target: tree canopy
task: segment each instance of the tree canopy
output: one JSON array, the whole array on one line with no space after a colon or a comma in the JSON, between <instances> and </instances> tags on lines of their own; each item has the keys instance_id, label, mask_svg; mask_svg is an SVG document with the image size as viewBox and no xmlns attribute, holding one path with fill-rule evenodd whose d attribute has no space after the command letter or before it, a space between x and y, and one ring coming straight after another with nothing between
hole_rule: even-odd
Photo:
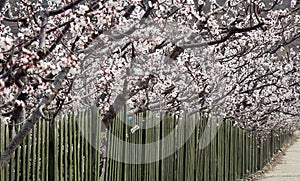
<instances>
[{"instance_id":1,"label":"tree canopy","mask_svg":"<svg viewBox=\"0 0 300 181\"><path fill-rule=\"evenodd\" d=\"M103 121L107 127L124 104L128 104L132 110L127 114L132 114L146 110L159 110L179 114L183 111L202 111L210 115L217 115L225 119L235 120L236 124L248 130L269 131L273 129L284 130L291 130L298 124L300 111L300 75L299 48L300 2L295 0L290 1L282 0L265 1L259 0L163 0L102 0L79 0L71 1L67 0L37 1L19 0L21 1L1 1L0 30L0 88L1 100L0 104L3 120L8 123L24 123L23 130L16 136L15 143L20 142L40 117L53 121L58 112L70 110L77 111L96 104L103 115ZM53 117L46 117L45 111L54 111ZM7 149L13 150L13 145Z\"/></svg>"}]
</instances>

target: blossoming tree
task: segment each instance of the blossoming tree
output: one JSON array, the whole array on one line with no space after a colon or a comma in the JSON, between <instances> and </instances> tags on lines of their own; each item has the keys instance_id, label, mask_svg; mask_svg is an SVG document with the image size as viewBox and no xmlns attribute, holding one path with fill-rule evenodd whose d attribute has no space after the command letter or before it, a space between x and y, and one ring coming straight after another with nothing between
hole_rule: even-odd
<instances>
[{"instance_id":1,"label":"blossoming tree","mask_svg":"<svg viewBox=\"0 0 300 181\"><path fill-rule=\"evenodd\" d=\"M23 123L22 127L1 157L0 168L8 161L12 153L40 118L51 121L62 111L84 109L88 106L97 105L103 116L103 123L108 127L123 105L128 104L131 109L128 115L147 110L160 110L176 113L187 111L201 110L209 115L217 114L224 119L235 119L237 125L249 130L269 131L273 129L291 129L299 122L300 104L300 78L299 45L300 5L299 1L277 0L273 1L251 0L246 1L240 0L184 0L123 0L119 1L77 0L33 1L23 0L11 2L2 0L0 4L1 12L0 23L0 85L2 121L10 124ZM51 117L46 116L47 111L55 112Z\"/></svg>"}]
</instances>

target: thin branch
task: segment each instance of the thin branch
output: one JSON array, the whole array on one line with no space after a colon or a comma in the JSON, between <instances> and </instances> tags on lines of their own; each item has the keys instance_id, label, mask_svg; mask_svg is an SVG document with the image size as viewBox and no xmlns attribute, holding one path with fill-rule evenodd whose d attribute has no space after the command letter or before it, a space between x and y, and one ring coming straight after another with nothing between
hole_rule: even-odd
<instances>
[{"instance_id":1,"label":"thin branch","mask_svg":"<svg viewBox=\"0 0 300 181\"><path fill-rule=\"evenodd\" d=\"M48 14L48 16L54 16L62 13L70 9L71 9L77 5L84 0L77 0L73 2L72 2L69 4L59 9L49 11Z\"/></svg>"},{"instance_id":2,"label":"thin branch","mask_svg":"<svg viewBox=\"0 0 300 181\"><path fill-rule=\"evenodd\" d=\"M242 28L238 28L234 27L229 30L227 34L227 35L222 38L218 40L205 42L197 43L196 43L177 45L185 49L188 48L192 48L201 47L209 45L213 45L222 43L229 39L231 36L237 33L249 32L250 31L255 30L263 26L264 24L265 23L260 23L251 27Z\"/></svg>"}]
</instances>

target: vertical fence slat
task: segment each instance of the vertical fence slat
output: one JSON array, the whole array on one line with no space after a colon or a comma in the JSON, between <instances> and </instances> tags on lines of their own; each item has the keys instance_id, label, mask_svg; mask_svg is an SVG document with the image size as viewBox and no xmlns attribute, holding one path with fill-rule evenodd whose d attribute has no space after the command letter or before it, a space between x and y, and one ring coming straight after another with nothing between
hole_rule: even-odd
<instances>
[{"instance_id":1,"label":"vertical fence slat","mask_svg":"<svg viewBox=\"0 0 300 181\"><path fill-rule=\"evenodd\" d=\"M49 179L48 177L49 173L49 164L50 166L49 156L50 146L49 148L50 142L50 124L48 123L46 124L45 125L45 151L46 162L45 171L45 179L43 180L48 181Z\"/></svg>"},{"instance_id":2,"label":"vertical fence slat","mask_svg":"<svg viewBox=\"0 0 300 181\"><path fill-rule=\"evenodd\" d=\"M69 113L69 116L66 124L68 125L68 133L67 131L68 137L68 180L73 180L73 159L72 154L73 156L74 145L72 143L72 136L73 138L72 129L72 121L74 114L75 113Z\"/></svg>"},{"instance_id":3,"label":"vertical fence slat","mask_svg":"<svg viewBox=\"0 0 300 181\"><path fill-rule=\"evenodd\" d=\"M41 123L41 146L42 144L41 149L41 180L45 180L45 167L47 163L46 162L47 160L45 155L46 141L45 135L46 133L45 125L46 123L47 122L43 121Z\"/></svg>"},{"instance_id":4,"label":"vertical fence slat","mask_svg":"<svg viewBox=\"0 0 300 181\"><path fill-rule=\"evenodd\" d=\"M44 120L40 120L36 125L36 151L35 149L36 155L36 171L35 169L36 175L36 180L40 180L40 155L41 145L40 143L44 140L41 140L41 129L40 131L41 127L41 122L45 121Z\"/></svg>"},{"instance_id":5,"label":"vertical fence slat","mask_svg":"<svg viewBox=\"0 0 300 181\"><path fill-rule=\"evenodd\" d=\"M9 133L8 126L5 126L5 148L7 148L7 145L8 147L10 141L9 137ZM9 165L6 165L5 170L5 180L9 180Z\"/></svg>"},{"instance_id":6,"label":"vertical fence slat","mask_svg":"<svg viewBox=\"0 0 300 181\"><path fill-rule=\"evenodd\" d=\"M21 176L20 174L21 179L19 180L25 181L27 176L26 173L26 166L27 168L26 161L26 150L28 145L26 145L26 141L28 138L28 134L25 139L24 139L22 143L21 154L21 163L22 161L21 170ZM0 179L1 181L1 177Z\"/></svg>"},{"instance_id":7,"label":"vertical fence slat","mask_svg":"<svg viewBox=\"0 0 300 181\"><path fill-rule=\"evenodd\" d=\"M85 174L84 172L85 178L86 179L84 180L89 181L89 172L90 174L89 169L91 168L88 168L89 162L88 154L89 152L89 147L88 142L89 141L85 140L89 138L89 132L88 134L89 126L88 121L84 121L84 129L85 135L84 146L85 144L84 149L85 149L84 158L85 159L84 166ZM88 120L89 118L89 110L85 111L85 120Z\"/></svg>"},{"instance_id":8,"label":"vertical fence slat","mask_svg":"<svg viewBox=\"0 0 300 181\"><path fill-rule=\"evenodd\" d=\"M4 128L5 126L2 122L0 118L0 154L2 154L4 152L5 148L5 141L4 137L5 133L5 129ZM3 169L1 170L0 171L0 180L4 180L4 169Z\"/></svg>"},{"instance_id":9,"label":"vertical fence slat","mask_svg":"<svg viewBox=\"0 0 300 181\"><path fill-rule=\"evenodd\" d=\"M19 145L15 152L15 180L18 181L20 180L22 174L20 170L21 166L22 159L21 161L20 157L21 159L21 147L23 147L22 143L21 145ZM19 124L15 126L16 132L17 133L18 133L21 127L20 127L21 125Z\"/></svg>"},{"instance_id":10,"label":"vertical fence slat","mask_svg":"<svg viewBox=\"0 0 300 181\"><path fill-rule=\"evenodd\" d=\"M63 135L63 145L61 144L62 142L59 144L63 146L63 152L59 154L63 154L63 178L66 181L68 181L68 151L68 122L67 123L69 116L67 113L64 117L62 125L63 125L63 130L64 128Z\"/></svg>"},{"instance_id":11,"label":"vertical fence slat","mask_svg":"<svg viewBox=\"0 0 300 181\"><path fill-rule=\"evenodd\" d=\"M32 131L28 134L26 142L26 166L27 164L26 169L26 179L23 180L29 181L30 179L30 169L31 165L30 163L31 147L33 145L29 144L31 143L32 136L31 138Z\"/></svg>"},{"instance_id":12,"label":"vertical fence slat","mask_svg":"<svg viewBox=\"0 0 300 181\"><path fill-rule=\"evenodd\" d=\"M32 178L30 179L37 180L36 177L36 165L37 167L36 162L36 147L37 143L36 138L37 140L36 136L37 138L36 133L36 126L34 126L32 130L32 134L31 145L32 143L31 150L31 176Z\"/></svg>"},{"instance_id":13,"label":"vertical fence slat","mask_svg":"<svg viewBox=\"0 0 300 181\"><path fill-rule=\"evenodd\" d=\"M57 147L58 149L57 142L57 124L56 120L52 123L54 124L50 124L49 131L49 155L48 178L49 181L57 181L58 179L58 168L57 170L58 165L57 160L58 156L57 154L58 152Z\"/></svg>"},{"instance_id":14,"label":"vertical fence slat","mask_svg":"<svg viewBox=\"0 0 300 181\"><path fill-rule=\"evenodd\" d=\"M72 139L72 143L74 146L73 151L74 149L73 157L72 157L74 165L73 164L74 173L73 171L74 175L74 180L76 181L80 180L78 179L78 175L77 164L78 164L77 160L77 156L78 142L77 143L78 139L78 131L80 130L76 130L76 119L78 115L74 113L74 115L71 121L72 127L72 131L73 135Z\"/></svg>"},{"instance_id":15,"label":"vertical fence slat","mask_svg":"<svg viewBox=\"0 0 300 181\"><path fill-rule=\"evenodd\" d=\"M64 143L64 131L65 117L62 117L61 115L60 121L56 124L58 124L58 138L56 139L60 140L58 142L58 161L59 169L57 174L59 174L59 178L61 179L64 178L63 175L64 168L63 159L63 152L64 154L63 146L65 146L61 143Z\"/></svg>"},{"instance_id":16,"label":"vertical fence slat","mask_svg":"<svg viewBox=\"0 0 300 181\"><path fill-rule=\"evenodd\" d=\"M80 138L80 149L78 156L78 168L80 177L79 178L80 180L84 180L84 166L83 168L84 161L83 163L84 155L84 151L83 146L84 148L84 141L83 134L81 131ZM83 129L85 116L85 112L81 112L80 115L79 119L80 119L79 121L80 129Z\"/></svg>"},{"instance_id":17,"label":"vertical fence slat","mask_svg":"<svg viewBox=\"0 0 300 181\"><path fill-rule=\"evenodd\" d=\"M14 175L15 169L15 153L13 153L10 159L9 168L9 179L11 180L15 180L15 173ZM15 134L15 125L13 122L10 126L9 124L10 131L9 136L9 140L11 141Z\"/></svg>"}]
</instances>

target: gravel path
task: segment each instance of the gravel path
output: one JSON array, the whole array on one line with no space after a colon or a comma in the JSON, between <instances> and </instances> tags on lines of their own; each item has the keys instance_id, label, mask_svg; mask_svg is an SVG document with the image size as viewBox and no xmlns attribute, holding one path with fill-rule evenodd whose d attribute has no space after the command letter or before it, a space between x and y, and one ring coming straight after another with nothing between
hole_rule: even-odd
<instances>
[{"instance_id":1,"label":"gravel path","mask_svg":"<svg viewBox=\"0 0 300 181\"><path fill-rule=\"evenodd\" d=\"M277 165L274 169L266 174L261 181L300 181L300 134L299 130L296 134L297 137L298 135L297 141L287 149L286 153L287 154L283 156L282 160L282 164Z\"/></svg>"}]
</instances>

